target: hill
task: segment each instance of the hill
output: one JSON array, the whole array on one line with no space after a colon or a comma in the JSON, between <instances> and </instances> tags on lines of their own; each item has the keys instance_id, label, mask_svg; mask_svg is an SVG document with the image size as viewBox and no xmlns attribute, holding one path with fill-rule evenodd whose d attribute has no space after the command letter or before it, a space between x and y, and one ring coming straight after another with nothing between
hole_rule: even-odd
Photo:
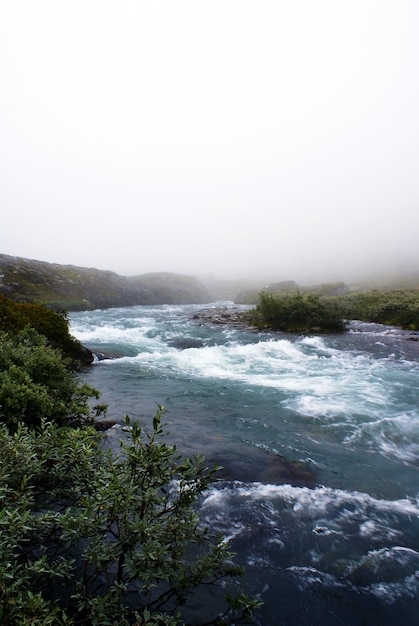
<instances>
[{"instance_id":1,"label":"hill","mask_svg":"<svg viewBox=\"0 0 419 626\"><path fill-rule=\"evenodd\" d=\"M138 305L178 304L207 303L210 299L207 289L194 277L168 273L151 273L130 277L122 276L110 271L67 265L53 264L41 261L0 254L0 294L19 302L29 302L45 305L55 310L63 309L71 311Z\"/></svg>"}]
</instances>

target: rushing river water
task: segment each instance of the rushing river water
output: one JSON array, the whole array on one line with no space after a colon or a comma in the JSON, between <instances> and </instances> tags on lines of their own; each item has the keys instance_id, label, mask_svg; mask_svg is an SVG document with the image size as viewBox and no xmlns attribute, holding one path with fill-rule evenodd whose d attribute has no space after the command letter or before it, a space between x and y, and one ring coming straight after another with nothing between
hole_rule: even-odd
<instances>
[{"instance_id":1,"label":"rushing river water","mask_svg":"<svg viewBox=\"0 0 419 626\"><path fill-rule=\"evenodd\" d=\"M352 323L349 331L341 335L303 337L281 333L256 333L236 326L203 323L193 316L202 306L135 307L71 313L71 331L87 347L116 357L96 363L85 374L87 381L102 392L101 401L109 404L108 417L121 421L126 414L150 425L158 403L168 408L165 417L170 439L185 453L203 452L208 460L224 465L222 478L202 500L201 517L215 530L228 537L247 573L241 582L249 595L259 595L265 604L256 616L259 625L401 626L419 623L419 342L414 335L378 325ZM107 436L118 438L117 427Z\"/></svg>"}]
</instances>

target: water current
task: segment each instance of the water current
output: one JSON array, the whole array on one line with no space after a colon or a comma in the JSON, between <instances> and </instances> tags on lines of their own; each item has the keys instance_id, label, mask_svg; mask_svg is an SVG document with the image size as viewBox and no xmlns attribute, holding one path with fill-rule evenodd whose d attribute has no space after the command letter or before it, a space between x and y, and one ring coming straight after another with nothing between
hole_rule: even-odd
<instances>
[{"instance_id":1,"label":"water current","mask_svg":"<svg viewBox=\"0 0 419 626\"><path fill-rule=\"evenodd\" d=\"M149 426L158 404L165 405L168 436L186 455L202 452L208 460L224 466L220 479L201 501L201 518L214 530L227 537L247 573L240 583L249 595L258 595L265 603L255 619L260 626L289 625L401 626L419 623L419 336L388 327L352 321L348 331L340 335L307 336L251 331L240 326L205 323L193 316L203 307L166 305L155 307L145 306L71 313L71 332L93 351L102 352L115 358L98 361L84 373L86 381L102 391L101 401L109 403L108 416L121 424L125 413ZM117 426L106 433L116 445L120 433ZM213 303L210 307L240 308L228 303Z\"/></svg>"}]
</instances>

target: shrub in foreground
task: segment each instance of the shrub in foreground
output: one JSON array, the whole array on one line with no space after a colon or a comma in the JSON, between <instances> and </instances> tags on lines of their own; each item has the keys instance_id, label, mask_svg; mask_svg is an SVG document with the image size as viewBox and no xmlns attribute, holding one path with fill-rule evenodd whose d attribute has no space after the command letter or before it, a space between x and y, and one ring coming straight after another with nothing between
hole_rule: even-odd
<instances>
[{"instance_id":1,"label":"shrub in foreground","mask_svg":"<svg viewBox=\"0 0 419 626\"><path fill-rule=\"evenodd\" d=\"M0 429L0 622L6 626L62 624L172 625L183 624L182 610L191 595L202 585L215 585L226 577L237 576L241 570L231 562L232 554L227 543L213 537L200 524L197 512L197 500L211 483L214 471L207 468L202 457L181 458L175 447L165 444L161 421L162 407L154 416L152 433L148 433L127 418L119 456L103 450L98 444L96 432L91 428L75 429L62 427L43 421L37 431L21 425L11 435L4 425ZM204 624L248 623L258 602L240 594L236 597L228 596L225 611Z\"/></svg>"}]
</instances>

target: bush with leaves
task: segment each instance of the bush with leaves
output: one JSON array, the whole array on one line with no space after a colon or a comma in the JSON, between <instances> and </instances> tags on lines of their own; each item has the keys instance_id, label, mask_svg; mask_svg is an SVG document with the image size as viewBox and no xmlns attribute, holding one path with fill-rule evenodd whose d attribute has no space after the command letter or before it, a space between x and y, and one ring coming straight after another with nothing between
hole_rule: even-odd
<instances>
[{"instance_id":1,"label":"bush with leaves","mask_svg":"<svg viewBox=\"0 0 419 626\"><path fill-rule=\"evenodd\" d=\"M18 303L0 294L0 331L4 331L12 335L17 334L29 325L46 338L51 346L60 350L64 357L68 358L72 365L76 368L81 362L89 364L92 360L92 354L83 347L79 341L70 334L68 318L65 311L55 312L42 305L30 303Z\"/></svg>"},{"instance_id":2,"label":"bush with leaves","mask_svg":"<svg viewBox=\"0 0 419 626\"><path fill-rule=\"evenodd\" d=\"M20 423L15 433L11 434L5 425L0 426L0 623L5 626L30 625L35 624L42 626L71 623L60 603L51 600L51 589L60 584L64 585L72 573L73 561L67 557L59 542L60 524L63 508L76 499L87 487L94 476L94 467L99 459L96 432L93 428L76 429L59 427L43 420L38 432Z\"/></svg>"},{"instance_id":3,"label":"bush with leaves","mask_svg":"<svg viewBox=\"0 0 419 626\"><path fill-rule=\"evenodd\" d=\"M294 332L340 332L344 330L345 326L341 315L337 308L331 303L325 304L318 296L310 294L306 295L299 293L292 295L281 295L261 292L258 304L248 315L249 321L260 328L269 328L275 330Z\"/></svg>"},{"instance_id":4,"label":"bush with leaves","mask_svg":"<svg viewBox=\"0 0 419 626\"><path fill-rule=\"evenodd\" d=\"M197 501L213 480L214 471L207 468L202 457L182 458L174 447L165 443L161 420L163 409L159 406L150 435L126 417L125 438L121 438L121 453L116 455L100 446L93 428L71 429L43 421L37 431L20 425L13 435L3 425L0 430L0 622L6 626L63 624L172 625L184 624L183 611L190 596L203 585L216 585L226 577L237 576L241 571L233 562L228 542L213 537L200 523L197 511ZM226 597L225 611L201 623L214 624L249 623L258 602L240 594Z\"/></svg>"},{"instance_id":5,"label":"bush with leaves","mask_svg":"<svg viewBox=\"0 0 419 626\"><path fill-rule=\"evenodd\" d=\"M323 298L324 303L328 306L333 306L339 310L343 318L360 320L364 321L397 326L414 331L419 329L419 290L400 289L388 290L379 290L375 289L363 292L355 292L339 296Z\"/></svg>"},{"instance_id":6,"label":"bush with leaves","mask_svg":"<svg viewBox=\"0 0 419 626\"><path fill-rule=\"evenodd\" d=\"M92 422L92 414L89 404L89 399L99 397L99 391L86 384L81 384L67 366L60 351L56 350L49 346L46 338L28 326L15 335L0 331L0 421L5 423L13 430L20 421L30 425L39 425L43 417L56 421L60 425L68 424L77 425ZM95 410L99 415L105 408L99 405Z\"/></svg>"}]
</instances>

